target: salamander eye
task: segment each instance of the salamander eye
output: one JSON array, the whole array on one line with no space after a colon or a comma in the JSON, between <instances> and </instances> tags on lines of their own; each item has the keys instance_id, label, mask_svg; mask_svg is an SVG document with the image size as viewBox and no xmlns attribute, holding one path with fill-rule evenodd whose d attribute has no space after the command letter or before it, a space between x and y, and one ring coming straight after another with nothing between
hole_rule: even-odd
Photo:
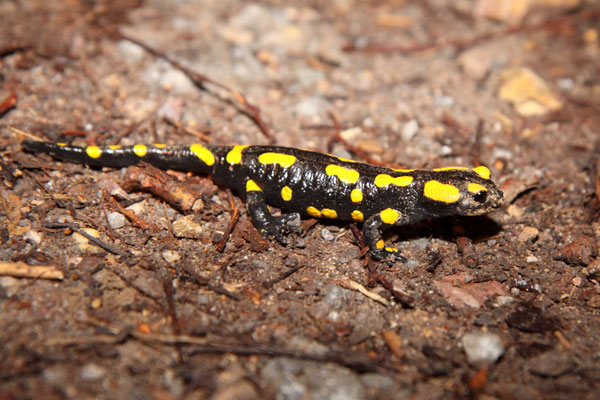
<instances>
[{"instance_id":1,"label":"salamander eye","mask_svg":"<svg viewBox=\"0 0 600 400\"><path fill-rule=\"evenodd\" d=\"M475 201L479 203L483 203L486 201L487 197L487 191L480 191L476 193L475 193L473 197Z\"/></svg>"}]
</instances>

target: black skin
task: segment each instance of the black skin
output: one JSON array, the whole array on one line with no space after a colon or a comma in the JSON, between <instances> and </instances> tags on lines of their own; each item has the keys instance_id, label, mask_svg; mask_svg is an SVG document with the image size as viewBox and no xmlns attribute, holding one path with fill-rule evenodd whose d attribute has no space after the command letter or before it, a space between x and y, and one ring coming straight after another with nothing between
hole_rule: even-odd
<instances>
[{"instance_id":1,"label":"black skin","mask_svg":"<svg viewBox=\"0 0 600 400\"><path fill-rule=\"evenodd\" d=\"M208 165L193 153L188 146L155 147L149 144L146 155L139 156L134 152L133 147L103 148L100 157L92 158L86 153L86 148L43 142L25 141L22 145L25 150L35 153L47 153L62 160L102 167L125 167L143 161L163 169L175 169L207 174L219 185L232 189L245 198L248 211L253 223L263 236L274 236L281 244L286 244L285 233L299 229L289 222L298 219L300 214L307 215L307 207L334 210L336 219L353 220L352 213L359 211L363 216L363 235L373 257L378 260L393 259L404 260L396 250L381 246L382 230L394 226L414 223L424 219L455 215L481 215L502 205L502 191L495 182L469 169L458 169L435 172L426 170L399 171L362 163L345 161L333 156L292 148L269 146L250 146L243 149L241 162L233 164L227 161L227 155L234 146L204 146L214 157L214 164ZM425 183L432 180L456 187L460 193L460 199L452 202L434 200L424 195ZM259 156L265 153L275 153L294 156L295 160L292 165L285 167L276 163L267 164L259 162ZM386 174L392 177L409 176L413 178L412 182L405 186L390 185L379 188L375 183L375 176ZM330 164L357 171L359 175L351 182L342 182L337 175L328 175L325 168ZM398 217L393 221L384 221L379 213L387 209L395 210ZM293 213L276 217L271 215L267 203ZM362 194L362 200L358 202L351 201L351 191L358 188ZM284 185L292 190L291 200L283 200L281 192ZM246 186L249 179L258 187L247 193ZM469 184L475 184L485 189L475 192L469 191Z\"/></svg>"}]
</instances>

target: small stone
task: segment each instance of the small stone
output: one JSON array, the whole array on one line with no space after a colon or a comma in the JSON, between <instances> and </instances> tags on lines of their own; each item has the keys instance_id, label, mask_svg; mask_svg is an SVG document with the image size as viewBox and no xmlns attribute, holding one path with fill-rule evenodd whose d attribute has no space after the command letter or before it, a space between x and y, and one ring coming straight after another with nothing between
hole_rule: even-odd
<instances>
[{"instance_id":1,"label":"small stone","mask_svg":"<svg viewBox=\"0 0 600 400\"><path fill-rule=\"evenodd\" d=\"M595 238L585 235L581 235L574 239L573 241L563 248L555 258L571 265L587 266L594 260L598 253L598 247Z\"/></svg>"},{"instance_id":2,"label":"small stone","mask_svg":"<svg viewBox=\"0 0 600 400\"><path fill-rule=\"evenodd\" d=\"M458 58L458 62L466 74L473 79L478 81L486 77L491 67L493 58L492 59L493 54L490 48L479 46L481 47L475 47L463 52Z\"/></svg>"},{"instance_id":3,"label":"small stone","mask_svg":"<svg viewBox=\"0 0 600 400\"><path fill-rule=\"evenodd\" d=\"M520 292L520 289L515 287L512 287L510 291L511 295L515 296L519 296Z\"/></svg>"},{"instance_id":4,"label":"small stone","mask_svg":"<svg viewBox=\"0 0 600 400\"><path fill-rule=\"evenodd\" d=\"M596 294L592 296L587 300L587 305L594 308L600 308L600 294Z\"/></svg>"},{"instance_id":5,"label":"small stone","mask_svg":"<svg viewBox=\"0 0 600 400\"><path fill-rule=\"evenodd\" d=\"M84 380L89 381L102 379L106 374L106 369L93 363L87 363L82 369L80 375L81 379Z\"/></svg>"},{"instance_id":6,"label":"small stone","mask_svg":"<svg viewBox=\"0 0 600 400\"><path fill-rule=\"evenodd\" d=\"M162 118L166 118L173 121L178 121L181 119L183 107L183 99L179 97L169 97L160 107L157 112L157 115Z\"/></svg>"},{"instance_id":7,"label":"small stone","mask_svg":"<svg viewBox=\"0 0 600 400\"><path fill-rule=\"evenodd\" d=\"M592 279L596 279L596 280L600 279L600 259L596 258L583 270L583 273L587 278Z\"/></svg>"},{"instance_id":8,"label":"small stone","mask_svg":"<svg viewBox=\"0 0 600 400\"><path fill-rule=\"evenodd\" d=\"M528 227L523 228L517 239L520 243L532 242L537 239L539 234L539 230L537 228L528 226Z\"/></svg>"},{"instance_id":9,"label":"small stone","mask_svg":"<svg viewBox=\"0 0 600 400\"><path fill-rule=\"evenodd\" d=\"M331 242L335 240L335 236L330 230L326 228L322 228L321 231L321 237L326 240Z\"/></svg>"},{"instance_id":10,"label":"small stone","mask_svg":"<svg viewBox=\"0 0 600 400\"><path fill-rule=\"evenodd\" d=\"M526 68L514 68L506 70L502 74L502 84L499 91L499 95L500 99L512 103L518 113L523 116L536 116L543 115L551 111L555 111L562 108L563 104L558 97L554 95L545 81L531 70Z\"/></svg>"},{"instance_id":11,"label":"small stone","mask_svg":"<svg viewBox=\"0 0 600 400\"><path fill-rule=\"evenodd\" d=\"M120 213L116 212L112 212L108 214L107 218L109 226L113 229L118 229L123 227L126 223L126 218Z\"/></svg>"},{"instance_id":12,"label":"small stone","mask_svg":"<svg viewBox=\"0 0 600 400\"><path fill-rule=\"evenodd\" d=\"M335 309L341 308L345 295L345 291L339 285L333 284L327 285L327 287L322 301L330 306Z\"/></svg>"},{"instance_id":13,"label":"small stone","mask_svg":"<svg viewBox=\"0 0 600 400\"><path fill-rule=\"evenodd\" d=\"M529 263L535 263L539 261L537 257L533 256L527 256L526 258L526 262Z\"/></svg>"},{"instance_id":14,"label":"small stone","mask_svg":"<svg viewBox=\"0 0 600 400\"><path fill-rule=\"evenodd\" d=\"M170 264L174 264L175 263L181 259L179 252L170 250L166 250L161 253L161 255L166 262Z\"/></svg>"},{"instance_id":15,"label":"small stone","mask_svg":"<svg viewBox=\"0 0 600 400\"><path fill-rule=\"evenodd\" d=\"M80 251L85 252L87 251L95 253L104 251L99 247L90 243L88 238L84 236L77 232L76 232L71 235ZM100 232L92 228L83 228L82 230L91 236L95 238L100 238Z\"/></svg>"},{"instance_id":16,"label":"small stone","mask_svg":"<svg viewBox=\"0 0 600 400\"><path fill-rule=\"evenodd\" d=\"M174 236L178 238L183 238L200 239L204 231L202 225L194 220L194 216L195 215L191 214L180 218L173 222L172 227Z\"/></svg>"},{"instance_id":17,"label":"small stone","mask_svg":"<svg viewBox=\"0 0 600 400\"><path fill-rule=\"evenodd\" d=\"M499 307L509 305L514 303L515 302L515 298L510 296L497 296L495 300L495 304Z\"/></svg>"},{"instance_id":18,"label":"small stone","mask_svg":"<svg viewBox=\"0 0 600 400\"><path fill-rule=\"evenodd\" d=\"M462 344L470 364L478 366L487 366L495 363L504 352L504 345L499 335L490 332L476 331L472 331L464 335L462 339Z\"/></svg>"},{"instance_id":19,"label":"small stone","mask_svg":"<svg viewBox=\"0 0 600 400\"><path fill-rule=\"evenodd\" d=\"M315 96L299 101L294 108L296 114L301 117L312 117L323 116L328 111L330 106L328 102L323 98L318 96Z\"/></svg>"},{"instance_id":20,"label":"small stone","mask_svg":"<svg viewBox=\"0 0 600 400\"><path fill-rule=\"evenodd\" d=\"M418 133L419 127L418 121L415 119L411 119L403 125L401 133L402 140L405 142L409 141Z\"/></svg>"},{"instance_id":21,"label":"small stone","mask_svg":"<svg viewBox=\"0 0 600 400\"><path fill-rule=\"evenodd\" d=\"M125 59L130 62L137 62L143 57L146 52L142 47L128 40L120 40L117 44L117 49Z\"/></svg>"},{"instance_id":22,"label":"small stone","mask_svg":"<svg viewBox=\"0 0 600 400\"><path fill-rule=\"evenodd\" d=\"M564 351L552 350L553 351L548 351L530 359L527 363L529 369L533 374L544 377L554 377L562 375L571 371L575 365L570 355Z\"/></svg>"},{"instance_id":23,"label":"small stone","mask_svg":"<svg viewBox=\"0 0 600 400\"><path fill-rule=\"evenodd\" d=\"M525 211L523 208L513 204L507 207L507 211L508 215L514 218L518 218L522 217Z\"/></svg>"},{"instance_id":24,"label":"small stone","mask_svg":"<svg viewBox=\"0 0 600 400\"><path fill-rule=\"evenodd\" d=\"M195 90L195 86L187 76L182 72L178 70L173 69L169 69L161 74L158 81L162 87L166 90L171 90L177 93L184 94L192 92Z\"/></svg>"},{"instance_id":25,"label":"small stone","mask_svg":"<svg viewBox=\"0 0 600 400\"><path fill-rule=\"evenodd\" d=\"M39 232L35 230L29 230L23 235L23 239L30 243L35 245L39 245L41 242L42 238Z\"/></svg>"},{"instance_id":26,"label":"small stone","mask_svg":"<svg viewBox=\"0 0 600 400\"><path fill-rule=\"evenodd\" d=\"M445 108L449 108L453 106L455 102L454 98L452 96L446 95L438 95L440 96L435 96L433 100L436 107Z\"/></svg>"},{"instance_id":27,"label":"small stone","mask_svg":"<svg viewBox=\"0 0 600 400\"><path fill-rule=\"evenodd\" d=\"M94 309L99 309L102 305L102 299L100 298L94 298L91 303L91 307Z\"/></svg>"}]
</instances>

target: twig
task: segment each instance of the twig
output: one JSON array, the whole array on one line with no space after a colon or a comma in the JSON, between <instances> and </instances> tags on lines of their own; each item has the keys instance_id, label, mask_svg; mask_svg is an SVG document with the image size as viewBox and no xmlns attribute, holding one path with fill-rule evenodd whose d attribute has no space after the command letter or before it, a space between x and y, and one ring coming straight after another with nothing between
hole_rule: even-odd
<instances>
[{"instance_id":1,"label":"twig","mask_svg":"<svg viewBox=\"0 0 600 400\"><path fill-rule=\"evenodd\" d=\"M249 102L245 96L221 83L215 81L184 66L177 61L165 54L151 47L143 42L128 36L120 32L113 32L121 38L129 41L141 47L153 56L161 58L165 60L175 68L183 73L193 82L195 86L202 90L212 93L205 84L210 84L224 90L230 94L242 107L240 111L249 117L258 127L264 135L268 138L271 143L274 143L275 139L266 125L265 125L260 116L260 109Z\"/></svg>"},{"instance_id":2,"label":"twig","mask_svg":"<svg viewBox=\"0 0 600 400\"><path fill-rule=\"evenodd\" d=\"M188 273L194 280L198 285L205 287L210 290L216 293L224 295L236 301L240 300L239 296L233 293L222 287L216 286L209 283L207 279L205 279L198 274L190 265L183 266L184 271Z\"/></svg>"},{"instance_id":3,"label":"twig","mask_svg":"<svg viewBox=\"0 0 600 400\"><path fill-rule=\"evenodd\" d=\"M231 190L227 188L228 200L229 198L230 207L233 212L231 216L222 238L219 242L216 247L217 251L223 252L231 234L233 230L239 219L239 210L235 203Z\"/></svg>"},{"instance_id":4,"label":"twig","mask_svg":"<svg viewBox=\"0 0 600 400\"><path fill-rule=\"evenodd\" d=\"M286 279L293 274L302 268L304 266L298 266L290 269L286 271L276 278L273 279L268 281L263 282L262 285L264 288L268 289L275 285L276 284Z\"/></svg>"},{"instance_id":5,"label":"twig","mask_svg":"<svg viewBox=\"0 0 600 400\"><path fill-rule=\"evenodd\" d=\"M346 280L334 281L332 282L336 283L348 289L351 289L359 292L365 296L373 300L378 302L386 307L391 304L384 298L377 294L366 289L364 286L357 282L349 279Z\"/></svg>"},{"instance_id":6,"label":"twig","mask_svg":"<svg viewBox=\"0 0 600 400\"><path fill-rule=\"evenodd\" d=\"M78 233L83 236L96 245L109 252L118 255L125 257L129 256L129 254L113 246L108 244L93 236L81 229L74 224L70 223L50 222L46 222L41 225L44 227L54 229L62 229L67 228L72 230Z\"/></svg>"},{"instance_id":7,"label":"twig","mask_svg":"<svg viewBox=\"0 0 600 400\"><path fill-rule=\"evenodd\" d=\"M435 40L427 43L417 44L407 46L403 45L395 45L375 44L362 47L358 47L353 44L347 44L343 47L343 51L350 52L375 53L392 53L411 54L431 50L437 51L449 47L454 47L461 51L480 44L486 42L499 38L521 33L553 28L557 25L567 24L579 20L585 20L594 18L600 15L600 10L596 9L584 10L574 14L563 15L533 24L515 26L506 28L498 31L485 33L471 38L461 39L455 39L437 42Z\"/></svg>"},{"instance_id":8,"label":"twig","mask_svg":"<svg viewBox=\"0 0 600 400\"><path fill-rule=\"evenodd\" d=\"M37 266L31 266L23 262L4 262L0 261L0 275L40 279L49 279L64 280L64 273L56 267L51 265Z\"/></svg>"}]
</instances>

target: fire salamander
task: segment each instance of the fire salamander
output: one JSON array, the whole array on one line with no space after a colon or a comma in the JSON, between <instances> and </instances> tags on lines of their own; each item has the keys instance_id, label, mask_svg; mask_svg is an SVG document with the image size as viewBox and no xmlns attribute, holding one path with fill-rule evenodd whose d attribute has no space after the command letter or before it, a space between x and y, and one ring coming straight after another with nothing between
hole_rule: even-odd
<instances>
[{"instance_id":1,"label":"fire salamander","mask_svg":"<svg viewBox=\"0 0 600 400\"><path fill-rule=\"evenodd\" d=\"M135 164L142 160L163 169L175 169L207 174L218 184L233 189L246 199L247 209L254 225L264 237L273 236L282 244L287 244L284 234L294 229L290 222L299 219L299 214L312 217L355 221L363 224L362 232L371 254L376 260L403 259L396 248L385 246L381 231L388 227L414 223L424 219L455 215L482 215L499 207L503 201L503 192L491 178L489 169L483 166L473 168L449 167L430 170L390 169L305 150L282 147L249 145L221 146L200 144L169 146L160 144L148 145L96 147L76 147L63 143L24 141L23 148L31 152L44 152L62 160L103 167L123 167ZM273 217L267 204L293 213Z\"/></svg>"}]
</instances>

